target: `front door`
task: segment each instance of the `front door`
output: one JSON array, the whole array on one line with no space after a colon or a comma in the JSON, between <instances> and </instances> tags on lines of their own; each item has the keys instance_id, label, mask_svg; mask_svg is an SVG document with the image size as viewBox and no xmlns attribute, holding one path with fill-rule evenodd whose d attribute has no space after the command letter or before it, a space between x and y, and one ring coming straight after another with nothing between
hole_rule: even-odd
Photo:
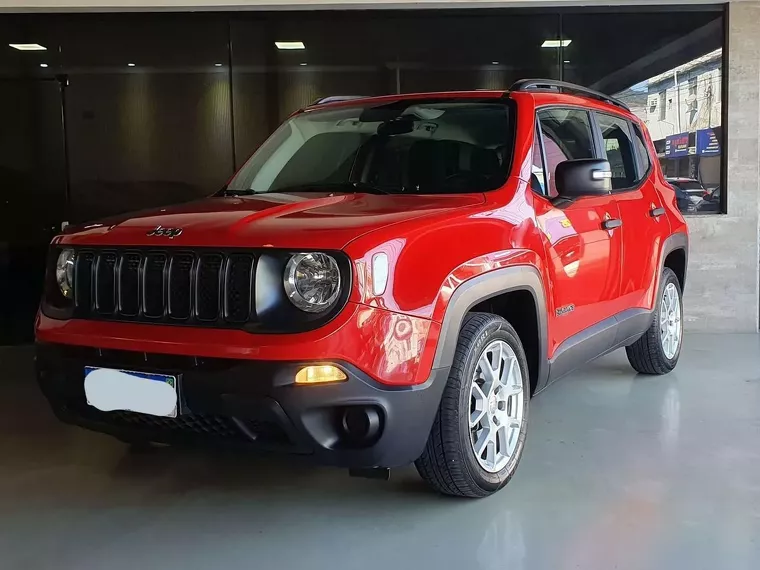
<instances>
[{"instance_id":1,"label":"front door","mask_svg":"<svg viewBox=\"0 0 760 570\"><path fill-rule=\"evenodd\" d=\"M546 166L545 172L544 195L537 195L534 200L537 222L543 233L550 263L549 274L551 278L549 344L550 358L563 342L612 316L619 293L622 241L619 229L605 229L605 222L620 219L618 206L613 196L591 196L556 205L550 200L557 196L555 181L556 165L566 160L596 157L588 114L585 110L552 108L539 111L538 115L541 135L537 140Z\"/></svg>"}]
</instances>

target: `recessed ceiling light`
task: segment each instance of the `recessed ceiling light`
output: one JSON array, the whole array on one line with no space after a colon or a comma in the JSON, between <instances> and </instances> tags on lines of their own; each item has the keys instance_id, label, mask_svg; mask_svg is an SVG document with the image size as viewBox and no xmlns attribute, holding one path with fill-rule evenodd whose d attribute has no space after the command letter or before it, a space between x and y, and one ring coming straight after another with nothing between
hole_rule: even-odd
<instances>
[{"instance_id":1,"label":"recessed ceiling light","mask_svg":"<svg viewBox=\"0 0 760 570\"><path fill-rule=\"evenodd\" d=\"M280 50L305 50L305 44L300 41L276 41L275 46Z\"/></svg>"},{"instance_id":2,"label":"recessed ceiling light","mask_svg":"<svg viewBox=\"0 0 760 570\"><path fill-rule=\"evenodd\" d=\"M545 40L541 47L544 48L554 48L565 47L569 46L573 41L569 39L558 40L554 40Z\"/></svg>"},{"instance_id":3,"label":"recessed ceiling light","mask_svg":"<svg viewBox=\"0 0 760 570\"><path fill-rule=\"evenodd\" d=\"M44 51L47 49L46 47L36 43L20 44L12 43L8 46L21 51Z\"/></svg>"},{"instance_id":4,"label":"recessed ceiling light","mask_svg":"<svg viewBox=\"0 0 760 570\"><path fill-rule=\"evenodd\" d=\"M569 64L572 62L569 60L564 60L564 64Z\"/></svg>"},{"instance_id":5,"label":"recessed ceiling light","mask_svg":"<svg viewBox=\"0 0 760 570\"><path fill-rule=\"evenodd\" d=\"M217 67L221 67L224 65L221 63L215 63L214 65Z\"/></svg>"},{"instance_id":6,"label":"recessed ceiling light","mask_svg":"<svg viewBox=\"0 0 760 570\"><path fill-rule=\"evenodd\" d=\"M492 65L498 65L499 63L499 61L492 61L492 63L491 61Z\"/></svg>"},{"instance_id":7,"label":"recessed ceiling light","mask_svg":"<svg viewBox=\"0 0 760 570\"><path fill-rule=\"evenodd\" d=\"M48 66L48 64L46 63L40 63L40 67L43 68L47 68Z\"/></svg>"},{"instance_id":8,"label":"recessed ceiling light","mask_svg":"<svg viewBox=\"0 0 760 570\"><path fill-rule=\"evenodd\" d=\"M303 62L299 64L301 65L299 66L305 66L309 65L305 62Z\"/></svg>"},{"instance_id":9,"label":"recessed ceiling light","mask_svg":"<svg viewBox=\"0 0 760 570\"><path fill-rule=\"evenodd\" d=\"M134 67L137 65L134 63L128 63L128 65L127 63L128 67Z\"/></svg>"}]
</instances>

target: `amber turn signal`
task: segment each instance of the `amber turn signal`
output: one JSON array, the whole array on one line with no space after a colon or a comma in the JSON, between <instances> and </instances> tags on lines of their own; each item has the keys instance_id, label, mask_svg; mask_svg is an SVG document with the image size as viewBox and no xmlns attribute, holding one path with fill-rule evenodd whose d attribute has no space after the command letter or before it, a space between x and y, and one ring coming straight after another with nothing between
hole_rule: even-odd
<instances>
[{"instance_id":1,"label":"amber turn signal","mask_svg":"<svg viewBox=\"0 0 760 570\"><path fill-rule=\"evenodd\" d=\"M339 382L347 380L346 374L335 366L329 365L319 365L317 366L307 366L298 371L295 378L296 384L319 384Z\"/></svg>"}]
</instances>

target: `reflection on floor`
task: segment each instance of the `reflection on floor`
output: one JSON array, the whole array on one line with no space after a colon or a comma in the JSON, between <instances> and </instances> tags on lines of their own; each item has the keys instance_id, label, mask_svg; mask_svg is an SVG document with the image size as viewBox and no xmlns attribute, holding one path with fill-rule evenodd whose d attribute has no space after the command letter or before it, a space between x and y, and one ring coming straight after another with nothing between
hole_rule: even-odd
<instances>
[{"instance_id":1,"label":"reflection on floor","mask_svg":"<svg viewBox=\"0 0 760 570\"><path fill-rule=\"evenodd\" d=\"M390 482L352 479L339 470L307 466L292 460L162 448L143 454L128 453L125 446L104 436L57 424L33 383L31 352L27 349L0 349L0 553L3 568L110 569L308 568L401 569L416 567L507 570L760 568L760 337L752 335L690 335L678 371L662 378L636 377L619 351L556 384L532 401L528 446L518 473L509 486L491 499L472 501L443 498L427 492L412 468L394 472Z\"/></svg>"}]
</instances>

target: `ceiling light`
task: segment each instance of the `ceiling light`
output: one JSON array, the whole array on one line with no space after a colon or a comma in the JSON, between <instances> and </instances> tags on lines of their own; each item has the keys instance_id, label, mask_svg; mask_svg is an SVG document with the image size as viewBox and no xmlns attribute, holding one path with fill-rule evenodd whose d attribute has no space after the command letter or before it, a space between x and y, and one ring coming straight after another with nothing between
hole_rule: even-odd
<instances>
[{"instance_id":1,"label":"ceiling light","mask_svg":"<svg viewBox=\"0 0 760 570\"><path fill-rule=\"evenodd\" d=\"M300 66L307 66L308 64L304 62L300 63Z\"/></svg>"},{"instance_id":2,"label":"ceiling light","mask_svg":"<svg viewBox=\"0 0 760 570\"><path fill-rule=\"evenodd\" d=\"M46 63L40 63L40 67L43 68L47 68L48 66L48 64Z\"/></svg>"},{"instance_id":3,"label":"ceiling light","mask_svg":"<svg viewBox=\"0 0 760 570\"><path fill-rule=\"evenodd\" d=\"M492 63L491 61L492 65L498 65L499 63L499 61L492 61Z\"/></svg>"},{"instance_id":4,"label":"ceiling light","mask_svg":"<svg viewBox=\"0 0 760 570\"><path fill-rule=\"evenodd\" d=\"M46 47L36 43L22 44L18 44L12 43L8 46L21 51L44 51L47 49Z\"/></svg>"},{"instance_id":5,"label":"ceiling light","mask_svg":"<svg viewBox=\"0 0 760 570\"><path fill-rule=\"evenodd\" d=\"M573 41L569 39L558 40L554 40L545 40L541 47L544 48L554 48L565 47L569 46Z\"/></svg>"},{"instance_id":6,"label":"ceiling light","mask_svg":"<svg viewBox=\"0 0 760 570\"><path fill-rule=\"evenodd\" d=\"M276 41L275 46L280 50L304 50L305 46L303 42L299 41Z\"/></svg>"},{"instance_id":7,"label":"ceiling light","mask_svg":"<svg viewBox=\"0 0 760 570\"><path fill-rule=\"evenodd\" d=\"M136 64L134 63L128 63L128 65L127 63L128 67L135 67Z\"/></svg>"},{"instance_id":8,"label":"ceiling light","mask_svg":"<svg viewBox=\"0 0 760 570\"><path fill-rule=\"evenodd\" d=\"M221 63L215 63L214 65L217 67L221 67L224 65Z\"/></svg>"},{"instance_id":9,"label":"ceiling light","mask_svg":"<svg viewBox=\"0 0 760 570\"><path fill-rule=\"evenodd\" d=\"M572 62L569 60L564 60L564 64L569 64Z\"/></svg>"}]
</instances>

